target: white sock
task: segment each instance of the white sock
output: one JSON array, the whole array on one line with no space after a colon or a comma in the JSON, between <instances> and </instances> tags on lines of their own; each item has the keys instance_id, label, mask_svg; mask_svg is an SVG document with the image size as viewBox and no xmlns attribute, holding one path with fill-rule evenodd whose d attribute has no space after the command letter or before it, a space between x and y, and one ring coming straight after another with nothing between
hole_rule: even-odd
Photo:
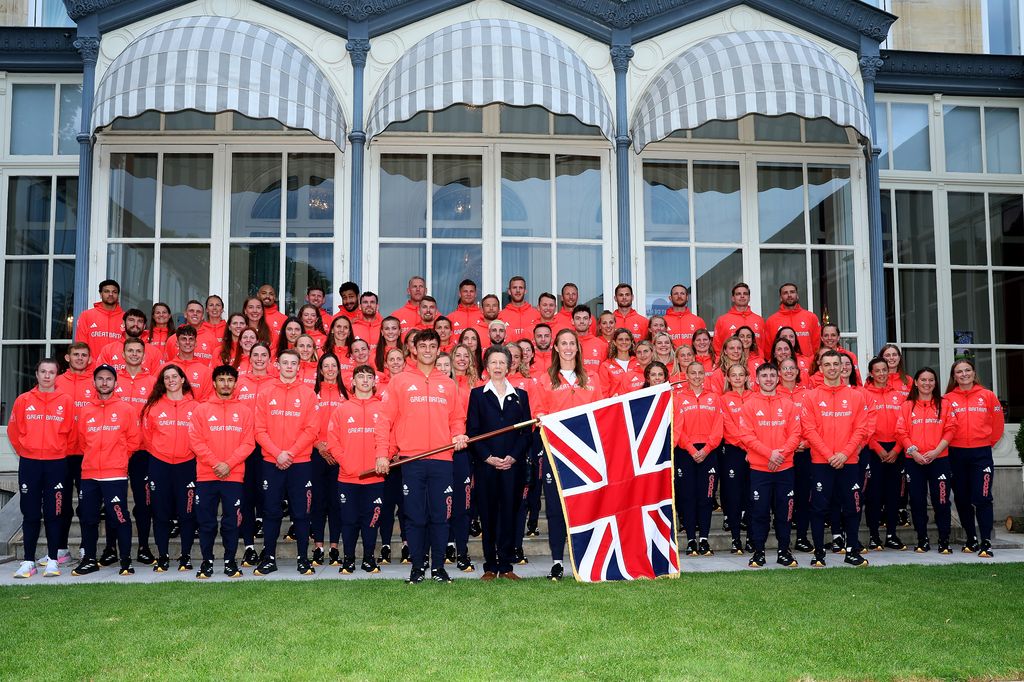
<instances>
[{"instance_id":1,"label":"white sock","mask_svg":"<svg viewBox=\"0 0 1024 682\"><path fill-rule=\"evenodd\" d=\"M562 560L554 560L553 563L553 565L561 566L562 564Z\"/></svg>"}]
</instances>

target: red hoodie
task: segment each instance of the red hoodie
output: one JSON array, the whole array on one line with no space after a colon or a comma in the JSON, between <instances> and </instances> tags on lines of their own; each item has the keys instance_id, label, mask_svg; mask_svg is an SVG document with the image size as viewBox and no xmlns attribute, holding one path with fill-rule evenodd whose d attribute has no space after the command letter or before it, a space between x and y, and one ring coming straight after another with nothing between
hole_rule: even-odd
<instances>
[{"instance_id":1,"label":"red hoodie","mask_svg":"<svg viewBox=\"0 0 1024 682\"><path fill-rule=\"evenodd\" d=\"M419 305L414 303L410 300L400 308L392 312L390 316L397 318L399 320L401 333L403 339L408 332L422 322L419 313Z\"/></svg>"},{"instance_id":2,"label":"red hoodie","mask_svg":"<svg viewBox=\"0 0 1024 682\"><path fill-rule=\"evenodd\" d=\"M561 329L567 329L575 331L575 327L572 315L572 309L563 307L554 317L552 322L548 323L551 328L553 338ZM597 336L597 320L592 316L590 329L590 333ZM538 316L538 323L541 321Z\"/></svg>"},{"instance_id":3,"label":"red hoodie","mask_svg":"<svg viewBox=\"0 0 1024 682\"><path fill-rule=\"evenodd\" d=\"M579 344L583 358L583 363L588 373L599 374L601 365L608 358L608 343L602 338L587 334L585 335L579 335Z\"/></svg>"},{"instance_id":4,"label":"red hoodie","mask_svg":"<svg viewBox=\"0 0 1024 682\"><path fill-rule=\"evenodd\" d=\"M783 327L791 327L796 334L800 354L810 357L816 353L820 345L820 323L818 317L813 313L797 305L791 310L780 304L778 311L771 315L765 322L766 340L769 344L773 341L778 331Z\"/></svg>"},{"instance_id":5,"label":"red hoodie","mask_svg":"<svg viewBox=\"0 0 1024 682\"><path fill-rule=\"evenodd\" d=\"M465 412L461 411L458 390L454 380L434 368L427 377L418 368L394 375L381 397L380 413L375 432L376 457L390 458L393 440L400 456L411 456L450 444L455 436L465 434ZM450 450L429 457L438 460L451 461L454 453Z\"/></svg>"},{"instance_id":6,"label":"red hoodie","mask_svg":"<svg viewBox=\"0 0 1024 682\"><path fill-rule=\"evenodd\" d=\"M192 414L189 432L189 441L196 458L196 481L225 481L243 482L245 469L244 462L255 448L255 430L253 413L249 406L234 398L223 400L216 395L206 402L197 404ZM218 479L212 468L221 461L229 465L231 471L225 479Z\"/></svg>"},{"instance_id":7,"label":"red hoodie","mask_svg":"<svg viewBox=\"0 0 1024 682\"><path fill-rule=\"evenodd\" d=\"M169 330L165 327L158 327L151 330L144 331L141 337L149 346L155 347L160 351L162 359L165 357L166 347L170 334Z\"/></svg>"},{"instance_id":8,"label":"red hoodie","mask_svg":"<svg viewBox=\"0 0 1024 682\"><path fill-rule=\"evenodd\" d=\"M106 364L113 366L118 372L125 371L126 363L123 353L123 341L113 341L105 346L96 360L94 366ZM142 366L148 373L155 375L163 363L163 350L150 344L146 344Z\"/></svg>"},{"instance_id":9,"label":"red hoodie","mask_svg":"<svg viewBox=\"0 0 1024 682\"><path fill-rule=\"evenodd\" d=\"M525 301L520 304L509 303L499 312L498 319L504 322L508 325L506 337L506 343L516 342L523 339L532 340L534 328L540 319L540 314L538 310Z\"/></svg>"},{"instance_id":10,"label":"red hoodie","mask_svg":"<svg viewBox=\"0 0 1024 682\"><path fill-rule=\"evenodd\" d=\"M670 308L662 315L665 320L668 331L675 347L691 344L693 335L697 330L707 328L704 320L686 308L682 311L676 311Z\"/></svg>"},{"instance_id":11,"label":"red hoodie","mask_svg":"<svg viewBox=\"0 0 1024 682\"><path fill-rule=\"evenodd\" d=\"M321 385L319 394L317 394L319 412L321 422L316 442L330 442L328 430L330 420L335 410L347 400L341 393L337 385L325 382Z\"/></svg>"},{"instance_id":12,"label":"red hoodie","mask_svg":"<svg viewBox=\"0 0 1024 682\"><path fill-rule=\"evenodd\" d=\"M269 307L264 307L264 319L271 333L271 338L276 339L287 320L288 316L279 310L277 305Z\"/></svg>"},{"instance_id":13,"label":"red hoodie","mask_svg":"<svg viewBox=\"0 0 1024 682\"><path fill-rule=\"evenodd\" d=\"M264 460L274 464L282 451L291 452L293 463L310 462L313 445L317 438L321 424L317 397L312 388L298 380L288 383L277 380L261 389L256 399L255 416L255 440L262 448Z\"/></svg>"},{"instance_id":14,"label":"red hoodie","mask_svg":"<svg viewBox=\"0 0 1024 682\"><path fill-rule=\"evenodd\" d=\"M479 306L474 304L469 306L459 303L456 309L452 311L446 316L451 321L452 325L453 337L456 338L467 328L473 328L480 334L481 338L487 338L488 334L487 330L488 326L486 321L483 316L482 310Z\"/></svg>"},{"instance_id":15,"label":"red hoodie","mask_svg":"<svg viewBox=\"0 0 1024 682\"><path fill-rule=\"evenodd\" d=\"M179 366L185 373L187 379L191 387L196 400L200 402L205 401L212 393L212 370L202 359L195 359L187 361L179 359L172 363Z\"/></svg>"},{"instance_id":16,"label":"red hoodie","mask_svg":"<svg viewBox=\"0 0 1024 682\"><path fill-rule=\"evenodd\" d=\"M77 423L82 407L92 402L95 395L95 389L92 375L88 372L77 374L68 369L56 379L56 389L70 395L73 400L73 416L76 423L69 438L68 454L81 454L82 450L78 440Z\"/></svg>"},{"instance_id":17,"label":"red hoodie","mask_svg":"<svg viewBox=\"0 0 1024 682\"><path fill-rule=\"evenodd\" d=\"M37 387L18 396L12 406L7 434L12 446L19 457L36 460L57 460L65 458L71 445L75 443L74 399L68 394L59 390L44 392Z\"/></svg>"},{"instance_id":18,"label":"red hoodie","mask_svg":"<svg viewBox=\"0 0 1024 682\"><path fill-rule=\"evenodd\" d=\"M339 465L338 481L359 484L379 483L384 481L384 477L375 475L364 479L359 478L360 473L374 468L377 455L375 437L375 431L381 411L381 399L375 395L368 399L354 397L338 406L330 417L328 431L328 442L332 455Z\"/></svg>"},{"instance_id":19,"label":"red hoodie","mask_svg":"<svg viewBox=\"0 0 1024 682\"><path fill-rule=\"evenodd\" d=\"M243 376L240 376L236 384L235 397L238 400L243 402L248 405L252 406L259 392L266 386L276 378L270 374L262 375L257 375L248 373Z\"/></svg>"},{"instance_id":20,"label":"red hoodie","mask_svg":"<svg viewBox=\"0 0 1024 682\"><path fill-rule=\"evenodd\" d=\"M950 443L955 438L958 429L957 418L955 412L943 404L942 415L938 415L933 401L907 401L902 404L896 427L897 440L904 450L916 445L921 454L934 449L943 439ZM935 457L940 458L948 456L948 450L944 449Z\"/></svg>"},{"instance_id":21,"label":"red hoodie","mask_svg":"<svg viewBox=\"0 0 1024 682\"><path fill-rule=\"evenodd\" d=\"M95 358L99 356L104 346L113 341L124 342L124 327L123 320L124 312L120 305L115 305L113 310L106 310L101 302L95 302L93 307L80 313L76 328L75 337L75 342L84 341L89 345L91 356Z\"/></svg>"},{"instance_id":22,"label":"red hoodie","mask_svg":"<svg viewBox=\"0 0 1024 682\"><path fill-rule=\"evenodd\" d=\"M614 313L616 327L625 329L631 333L635 342L638 342L646 338L649 324L647 318L640 314L635 310L631 308L626 314L621 313L617 308Z\"/></svg>"},{"instance_id":23,"label":"red hoodie","mask_svg":"<svg viewBox=\"0 0 1024 682\"><path fill-rule=\"evenodd\" d=\"M537 402L533 402L531 394L531 409L534 417L543 414L548 414L595 402L604 398L605 394L599 379L595 374L587 373L587 387L580 387L577 381L570 384L560 372L558 376L559 384L557 388L552 387L550 376L546 374L538 377L536 387Z\"/></svg>"},{"instance_id":24,"label":"red hoodie","mask_svg":"<svg viewBox=\"0 0 1024 682\"><path fill-rule=\"evenodd\" d=\"M371 356L374 352L379 341L382 322L382 317L378 314L373 319L368 321L361 314L351 320L351 330L354 337L366 341L370 348Z\"/></svg>"},{"instance_id":25,"label":"red hoodie","mask_svg":"<svg viewBox=\"0 0 1024 682\"><path fill-rule=\"evenodd\" d=\"M619 384L627 373L639 373L640 377L644 373L640 370L638 360L632 355L627 362L627 366L624 370L616 359L606 359L602 361L598 367L598 375L606 393L605 397L610 397L617 393Z\"/></svg>"},{"instance_id":26,"label":"red hoodie","mask_svg":"<svg viewBox=\"0 0 1024 682\"><path fill-rule=\"evenodd\" d=\"M793 455L801 440L800 408L787 398L781 395L767 396L759 391L750 394L743 406L739 419L739 428L747 453L747 460L754 471L770 472L769 463L772 451L780 449L785 459L776 472L793 467Z\"/></svg>"},{"instance_id":27,"label":"red hoodie","mask_svg":"<svg viewBox=\"0 0 1024 682\"><path fill-rule=\"evenodd\" d=\"M136 410L126 402L112 395L108 400L95 399L81 410L78 423L78 438L83 450L82 479L122 479L127 477L129 457L141 447L141 433Z\"/></svg>"},{"instance_id":28,"label":"red hoodie","mask_svg":"<svg viewBox=\"0 0 1024 682\"><path fill-rule=\"evenodd\" d=\"M897 452L899 449L896 434L896 424L899 418L901 409L906 401L906 395L900 391L891 389L888 385L881 389L877 388L873 381L862 388L869 411L874 415L874 431L869 435L868 446L877 454L881 455L884 449L880 443L897 443Z\"/></svg>"},{"instance_id":29,"label":"red hoodie","mask_svg":"<svg viewBox=\"0 0 1024 682\"><path fill-rule=\"evenodd\" d=\"M186 393L181 400L171 400L166 395L153 403L142 419L141 425L143 442L143 447L159 460L171 465L189 461L194 458L189 438L189 432L192 416L198 403Z\"/></svg>"},{"instance_id":30,"label":"red hoodie","mask_svg":"<svg viewBox=\"0 0 1024 682\"><path fill-rule=\"evenodd\" d=\"M723 425L725 443L744 449L740 427L740 415L745 403L755 394L751 391L746 391L742 396L731 390L724 393L720 399L723 412Z\"/></svg>"},{"instance_id":31,"label":"red hoodie","mask_svg":"<svg viewBox=\"0 0 1024 682\"><path fill-rule=\"evenodd\" d=\"M217 338L210 332L198 334L193 355L195 360L201 361L208 366L214 366L219 364L219 355L222 338ZM177 335L172 335L168 340L164 350L167 363L179 364L183 362L179 357L179 353Z\"/></svg>"},{"instance_id":32,"label":"red hoodie","mask_svg":"<svg viewBox=\"0 0 1024 682\"><path fill-rule=\"evenodd\" d=\"M993 447L1001 438L1005 429L1004 415L1001 404L993 392L976 384L970 390L964 391L957 387L943 396L943 411L950 410L956 414L958 426L956 435L950 446L964 448Z\"/></svg>"},{"instance_id":33,"label":"red hoodie","mask_svg":"<svg viewBox=\"0 0 1024 682\"><path fill-rule=\"evenodd\" d=\"M717 447L723 439L724 425L721 401L718 395L706 389L697 396L687 383L674 390L673 398L675 407L674 426L675 443L693 456L697 451L696 443L703 443L708 451Z\"/></svg>"},{"instance_id":34,"label":"red hoodie","mask_svg":"<svg viewBox=\"0 0 1024 682\"><path fill-rule=\"evenodd\" d=\"M847 456L847 464L858 464L860 450L868 438L873 428L871 416L861 392L847 385L829 386L823 384L818 388L807 391L803 402L801 419L803 431L803 437L810 446L812 463L827 464L832 455L841 452Z\"/></svg>"},{"instance_id":35,"label":"red hoodie","mask_svg":"<svg viewBox=\"0 0 1024 682\"><path fill-rule=\"evenodd\" d=\"M744 325L753 330L756 343L760 349L762 357L768 355L770 342L766 337L764 320L750 309L744 312L740 312L733 306L729 311L718 318L715 325L713 341L713 348L717 354L721 354L722 348L726 340L735 335L737 330Z\"/></svg>"},{"instance_id":36,"label":"red hoodie","mask_svg":"<svg viewBox=\"0 0 1024 682\"><path fill-rule=\"evenodd\" d=\"M143 370L134 377L130 376L127 371L117 371L117 384L114 389L114 397L118 398L131 405L138 419L142 409L152 393L156 381L156 377Z\"/></svg>"}]
</instances>

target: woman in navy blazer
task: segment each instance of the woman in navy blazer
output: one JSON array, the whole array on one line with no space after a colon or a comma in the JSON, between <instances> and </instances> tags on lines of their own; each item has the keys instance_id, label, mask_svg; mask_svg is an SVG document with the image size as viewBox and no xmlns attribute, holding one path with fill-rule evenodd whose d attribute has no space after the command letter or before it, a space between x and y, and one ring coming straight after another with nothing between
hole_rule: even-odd
<instances>
[{"instance_id":1,"label":"woman in navy blazer","mask_svg":"<svg viewBox=\"0 0 1024 682\"><path fill-rule=\"evenodd\" d=\"M470 445L475 473L475 490L482 527L484 566L483 580L493 580L497 577L519 580L513 570L513 558L515 546L515 524L526 481L526 459L532 433L528 427L511 431ZM510 353L503 347L495 346L487 349L484 360L489 379L485 385L472 389L468 404L467 435L471 437L530 420L531 414L527 392L515 388L506 379L511 361Z\"/></svg>"}]
</instances>

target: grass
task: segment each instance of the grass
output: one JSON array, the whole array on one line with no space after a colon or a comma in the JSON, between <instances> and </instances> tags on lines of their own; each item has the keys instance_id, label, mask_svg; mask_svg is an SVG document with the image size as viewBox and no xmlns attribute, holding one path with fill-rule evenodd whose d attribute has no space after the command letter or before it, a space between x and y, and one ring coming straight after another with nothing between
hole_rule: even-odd
<instances>
[{"instance_id":1,"label":"grass","mask_svg":"<svg viewBox=\"0 0 1024 682\"><path fill-rule=\"evenodd\" d=\"M530 580L513 584L460 580L452 585L407 586L398 581L262 582L248 578L234 584L80 585L0 588L0 679L317 679L695 679L775 680L792 679L1005 679L1024 675L1021 608L1024 603L1024 564L908 566L847 570L690 574L681 579L625 584L587 585Z\"/></svg>"}]
</instances>

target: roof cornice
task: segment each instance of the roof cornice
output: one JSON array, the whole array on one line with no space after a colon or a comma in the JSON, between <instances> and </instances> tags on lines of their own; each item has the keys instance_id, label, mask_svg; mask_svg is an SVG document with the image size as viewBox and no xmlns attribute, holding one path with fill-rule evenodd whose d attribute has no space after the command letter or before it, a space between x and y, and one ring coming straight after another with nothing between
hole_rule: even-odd
<instances>
[{"instance_id":1,"label":"roof cornice","mask_svg":"<svg viewBox=\"0 0 1024 682\"><path fill-rule=\"evenodd\" d=\"M20 72L79 73L83 70L82 60L74 44L76 34L74 28L0 27L0 71Z\"/></svg>"},{"instance_id":2,"label":"roof cornice","mask_svg":"<svg viewBox=\"0 0 1024 682\"><path fill-rule=\"evenodd\" d=\"M1008 55L964 54L884 50L880 53L883 61L876 78L876 89L880 92L908 94L930 94L939 93L956 95L995 96L1024 96L1024 57Z\"/></svg>"}]
</instances>

